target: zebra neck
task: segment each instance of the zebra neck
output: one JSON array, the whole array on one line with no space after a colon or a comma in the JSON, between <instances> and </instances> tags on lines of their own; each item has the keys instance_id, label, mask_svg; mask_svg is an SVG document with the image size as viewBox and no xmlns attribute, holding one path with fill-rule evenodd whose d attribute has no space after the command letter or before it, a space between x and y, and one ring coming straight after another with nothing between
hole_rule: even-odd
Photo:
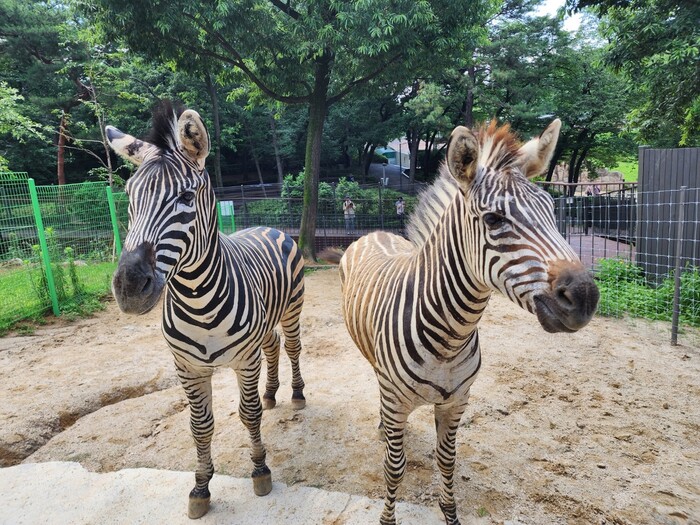
<instances>
[{"instance_id":1,"label":"zebra neck","mask_svg":"<svg viewBox=\"0 0 700 525\"><path fill-rule=\"evenodd\" d=\"M428 327L437 335L436 339L443 341L446 349L460 350L474 333L492 292L479 282L469 264L467 257L469 242L476 242L476 239L470 240L464 213L465 203L459 196L448 207L418 254L416 273L423 282L419 288L424 291L417 296L419 315L428 321Z\"/></svg>"},{"instance_id":2,"label":"zebra neck","mask_svg":"<svg viewBox=\"0 0 700 525\"><path fill-rule=\"evenodd\" d=\"M226 258L223 252L221 243L218 234L209 239L205 246L200 246L195 249L200 254L197 258L180 269L172 276L169 282L169 288L174 295L187 299L198 298L204 301L224 275L228 266L223 262Z\"/></svg>"}]
</instances>

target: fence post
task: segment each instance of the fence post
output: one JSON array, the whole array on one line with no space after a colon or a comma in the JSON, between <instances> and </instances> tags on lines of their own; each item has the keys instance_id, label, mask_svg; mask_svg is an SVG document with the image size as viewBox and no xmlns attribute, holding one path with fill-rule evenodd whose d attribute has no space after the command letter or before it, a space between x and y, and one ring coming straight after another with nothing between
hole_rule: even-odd
<instances>
[{"instance_id":1,"label":"fence post","mask_svg":"<svg viewBox=\"0 0 700 525\"><path fill-rule=\"evenodd\" d=\"M54 315L59 316L60 312L49 252L44 230L43 221L41 214L35 182L33 178L28 178L28 184L36 227L41 250L49 295Z\"/></svg>"},{"instance_id":2,"label":"fence post","mask_svg":"<svg viewBox=\"0 0 700 525\"><path fill-rule=\"evenodd\" d=\"M121 243L116 212L116 208L114 200L113 193L111 188L108 184L106 187L106 191L109 209L112 224L115 246L116 258L119 258L121 253L122 248Z\"/></svg>"},{"instance_id":3,"label":"fence post","mask_svg":"<svg viewBox=\"0 0 700 525\"><path fill-rule=\"evenodd\" d=\"M379 185L378 197L379 201L380 226L382 230L383 228L384 230L384 223L383 202L382 194L383 186L383 180L382 180Z\"/></svg>"},{"instance_id":4,"label":"fence post","mask_svg":"<svg viewBox=\"0 0 700 525\"><path fill-rule=\"evenodd\" d=\"M219 201L217 201L216 204L216 208L217 218L218 228L220 232L223 232L223 221L221 209L221 205Z\"/></svg>"},{"instance_id":5,"label":"fence post","mask_svg":"<svg viewBox=\"0 0 700 525\"><path fill-rule=\"evenodd\" d=\"M680 191L679 199L678 222L676 240L676 255L675 260L674 283L673 310L672 321L671 344L676 347L677 343L678 329L680 310L681 260L682 254L684 230L685 210L685 195L687 186L681 186Z\"/></svg>"}]
</instances>

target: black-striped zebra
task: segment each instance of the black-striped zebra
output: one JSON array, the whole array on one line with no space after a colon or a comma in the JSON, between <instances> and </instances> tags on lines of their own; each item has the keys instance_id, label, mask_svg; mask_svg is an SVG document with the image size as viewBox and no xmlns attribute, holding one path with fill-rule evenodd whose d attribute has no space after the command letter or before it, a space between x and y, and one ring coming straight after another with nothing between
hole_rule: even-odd
<instances>
[{"instance_id":1,"label":"black-striped zebra","mask_svg":"<svg viewBox=\"0 0 700 525\"><path fill-rule=\"evenodd\" d=\"M573 332L587 325L595 310L599 295L594 281L555 226L552 198L526 178L539 174L548 163L557 142L561 123L556 119L539 137L521 146L507 125L499 128L493 123L474 131L459 126L452 132L439 179L422 195L408 225L408 239L385 232L376 232L360 238L349 247L340 260L344 318L351 337L374 369L379 383L381 407L380 414L386 442L384 465L386 496L380 524L395 524L395 498L405 470L404 435L407 417L418 405L433 404L437 437L436 456L441 478L439 503L448 525L459 524L453 490L456 432L481 362L477 325L493 291L499 291L516 304L536 315L541 325L547 332Z\"/></svg>"},{"instance_id":2,"label":"black-striped zebra","mask_svg":"<svg viewBox=\"0 0 700 525\"><path fill-rule=\"evenodd\" d=\"M211 380L215 367L231 367L236 372L240 393L239 416L251 436L254 492L258 495L268 494L272 487L260 431L263 406L258 391L262 348L267 362L267 381L263 400L266 408L273 408L278 387L278 362L281 341L274 327L280 324L285 337L284 344L292 365L292 406L298 410L305 405L299 362L300 349L300 319L304 288L304 260L293 239L282 232L269 228L248 229L229 236L219 233L217 226L216 200L204 163L209 150L209 138L201 117L193 110L177 111L167 102L157 107L153 119L153 129L148 139L141 141L108 125L106 135L113 150L139 167L125 185L129 198L129 229L112 287L118 306L126 313L143 314L155 306L164 290L162 331L174 357L177 371L190 405L190 425L197 452L196 484L189 496L188 516L196 519L208 512L210 496L208 485L214 471L211 455L211 441L214 430Z\"/></svg>"}]
</instances>

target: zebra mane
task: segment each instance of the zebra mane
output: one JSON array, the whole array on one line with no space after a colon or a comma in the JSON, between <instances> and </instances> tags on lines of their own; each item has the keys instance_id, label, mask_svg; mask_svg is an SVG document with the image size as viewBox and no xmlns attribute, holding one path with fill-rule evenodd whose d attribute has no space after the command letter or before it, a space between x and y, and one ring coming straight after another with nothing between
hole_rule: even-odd
<instances>
[{"instance_id":1,"label":"zebra mane","mask_svg":"<svg viewBox=\"0 0 700 525\"><path fill-rule=\"evenodd\" d=\"M178 119L185 109L179 104L174 104L169 100L162 100L153 108L152 117L152 128L145 138L146 141L156 146L162 150L177 150L178 140Z\"/></svg>"},{"instance_id":2,"label":"zebra mane","mask_svg":"<svg viewBox=\"0 0 700 525\"><path fill-rule=\"evenodd\" d=\"M443 160L440 166L438 176L434 182L419 194L418 203L410 217L407 226L408 239L417 247L423 246L450 204L460 192L456 181L449 172L447 165ZM499 127L495 119L488 124L482 124L476 131L479 147L478 168L490 168L499 171L512 167L518 158L518 153L521 143L508 124ZM481 173L487 173L491 170L477 169L477 177Z\"/></svg>"}]
</instances>

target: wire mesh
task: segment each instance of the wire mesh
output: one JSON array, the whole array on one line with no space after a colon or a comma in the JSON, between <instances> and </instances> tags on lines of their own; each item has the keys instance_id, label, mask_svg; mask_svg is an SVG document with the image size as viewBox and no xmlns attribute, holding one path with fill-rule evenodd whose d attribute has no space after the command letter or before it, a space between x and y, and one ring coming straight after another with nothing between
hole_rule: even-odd
<instances>
[{"instance_id":1,"label":"wire mesh","mask_svg":"<svg viewBox=\"0 0 700 525\"><path fill-rule=\"evenodd\" d=\"M32 185L26 174L0 173L0 198L2 204L0 214L0 295L3 299L0 311L0 331L5 330L16 321L36 316L50 309L52 294L57 298L59 311L64 311L92 297L103 295L108 292L116 258L114 233L109 207L106 183L87 183L36 187L37 209L32 206ZM40 232L44 236L48 259L42 257ZM43 228L41 232L37 227L37 214L41 220ZM45 261L49 261L47 270Z\"/></svg>"}]
</instances>

